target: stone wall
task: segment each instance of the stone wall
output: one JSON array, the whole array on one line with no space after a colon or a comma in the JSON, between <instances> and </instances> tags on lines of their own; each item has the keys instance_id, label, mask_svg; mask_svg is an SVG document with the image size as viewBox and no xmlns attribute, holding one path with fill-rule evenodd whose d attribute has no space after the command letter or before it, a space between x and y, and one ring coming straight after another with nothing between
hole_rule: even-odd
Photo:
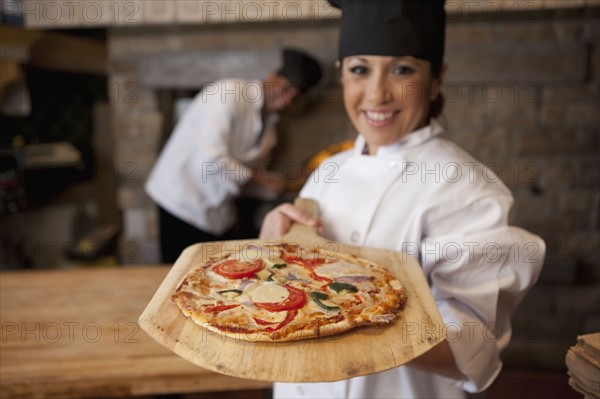
<instances>
[{"instance_id":1,"label":"stone wall","mask_svg":"<svg viewBox=\"0 0 600 399\"><path fill-rule=\"evenodd\" d=\"M579 333L600 329L600 315L596 304L600 302L600 92L600 13L598 7L574 10L470 14L455 15L450 18L447 35L447 59L449 66L443 91L446 99L443 121L448 128L448 135L477 158L491 167L515 193L515 209L511 217L513 222L543 237L548 249L547 262L541 279L515 315L515 338L505 358L509 364L564 368L564 355ZM274 158L274 168L303 164L313 154L329 144L354 137L356 133L345 116L335 67L337 27L334 21L307 21L295 23L217 24L209 26L165 27L111 30L109 34L110 73L116 165L119 178L118 198L125 224L121 256L124 263L157 261L157 217L155 208L143 191L143 184L159 150L166 122L160 106L161 92L165 87L197 89L204 80L185 65L205 66L219 51L244 58L256 52L256 77L261 79L260 59L275 57L282 46L296 46L315 54L327 68L326 83L307 100L301 101L283 116L280 127L280 143ZM216 72L225 76L230 72L225 65Z\"/></svg>"},{"instance_id":2,"label":"stone wall","mask_svg":"<svg viewBox=\"0 0 600 399\"><path fill-rule=\"evenodd\" d=\"M527 297L515 316L515 335L509 351L504 354L508 364L564 368L564 354L578 333L600 330L600 233L600 19L597 9L584 12L529 14L516 21L457 23L449 26L447 51L449 67L445 92L447 100L445 112L450 137L480 160L491 166L514 193L515 203L512 222L542 236L547 246L547 259L540 281Z\"/></svg>"}]
</instances>

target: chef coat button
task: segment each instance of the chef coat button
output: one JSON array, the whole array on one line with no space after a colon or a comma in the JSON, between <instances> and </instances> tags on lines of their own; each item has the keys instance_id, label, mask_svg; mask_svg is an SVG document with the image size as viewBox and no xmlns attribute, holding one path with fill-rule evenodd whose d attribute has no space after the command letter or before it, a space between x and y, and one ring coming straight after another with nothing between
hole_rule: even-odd
<instances>
[{"instance_id":1,"label":"chef coat button","mask_svg":"<svg viewBox=\"0 0 600 399\"><path fill-rule=\"evenodd\" d=\"M391 161L389 164L389 169L391 173L397 173L400 171L400 167L399 163L395 161Z\"/></svg>"},{"instance_id":2,"label":"chef coat button","mask_svg":"<svg viewBox=\"0 0 600 399\"><path fill-rule=\"evenodd\" d=\"M358 243L359 239L360 239L360 235L358 231L353 231L351 234L350 238L353 243Z\"/></svg>"}]
</instances>

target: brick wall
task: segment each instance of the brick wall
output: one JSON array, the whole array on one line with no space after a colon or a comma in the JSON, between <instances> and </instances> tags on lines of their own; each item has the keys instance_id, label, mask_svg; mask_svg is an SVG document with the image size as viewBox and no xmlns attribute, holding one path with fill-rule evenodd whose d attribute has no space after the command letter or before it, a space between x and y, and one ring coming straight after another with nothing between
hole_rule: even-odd
<instances>
[{"instance_id":1,"label":"brick wall","mask_svg":"<svg viewBox=\"0 0 600 399\"><path fill-rule=\"evenodd\" d=\"M443 119L450 137L480 160L488 164L515 193L515 209L511 217L513 222L543 237L548 245L548 260L540 281L515 315L515 338L504 358L511 364L564 368L564 355L579 333L600 329L600 313L596 304L600 302L600 13L598 8L574 10L453 15L448 26L447 60L449 64L444 90L446 105ZM326 82L312 97L297 104L283 116L280 127L280 143L274 158L274 168L302 164L314 153L328 144L354 137L355 133L345 115L335 67L337 27L333 21L316 22L247 24L111 30L109 35L110 73L116 163L119 179L119 203L125 222L121 258L126 263L157 261L157 239L156 210L143 191L143 183L159 150L165 117L160 111L160 91L166 84L178 88L197 88L200 77L185 65L206 65L206 55L222 49L247 61L256 53L256 74L261 74L260 59L275 57L281 46L295 46L306 49L319 57L326 67ZM210 78L225 77L228 71L226 66Z\"/></svg>"}]
</instances>

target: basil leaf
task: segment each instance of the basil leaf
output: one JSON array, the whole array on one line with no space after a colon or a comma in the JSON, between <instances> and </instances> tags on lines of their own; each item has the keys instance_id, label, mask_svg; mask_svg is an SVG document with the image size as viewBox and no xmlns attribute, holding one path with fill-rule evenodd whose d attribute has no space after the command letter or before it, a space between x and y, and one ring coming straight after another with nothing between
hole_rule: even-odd
<instances>
[{"instance_id":1,"label":"basil leaf","mask_svg":"<svg viewBox=\"0 0 600 399\"><path fill-rule=\"evenodd\" d=\"M329 297L325 294L321 292L316 292L312 291L309 295L315 302L318 306L327 311L331 311L340 310L340 308L336 306L330 306L325 304L320 301L325 300Z\"/></svg>"},{"instance_id":2,"label":"basil leaf","mask_svg":"<svg viewBox=\"0 0 600 399\"><path fill-rule=\"evenodd\" d=\"M338 293L345 291L352 293L354 293L358 292L358 290L356 286L350 284L333 282L328 285L330 289Z\"/></svg>"}]
</instances>

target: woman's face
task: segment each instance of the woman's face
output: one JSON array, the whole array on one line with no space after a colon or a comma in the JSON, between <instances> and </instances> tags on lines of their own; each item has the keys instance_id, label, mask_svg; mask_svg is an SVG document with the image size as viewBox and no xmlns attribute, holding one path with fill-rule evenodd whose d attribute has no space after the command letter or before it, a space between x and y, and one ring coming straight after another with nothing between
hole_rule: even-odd
<instances>
[{"instance_id":1,"label":"woman's face","mask_svg":"<svg viewBox=\"0 0 600 399\"><path fill-rule=\"evenodd\" d=\"M428 124L430 103L439 95L439 81L432 79L430 62L412 57L370 56L351 56L343 58L342 69L343 98L346 110L355 127L364 137L369 147L369 153L374 155L379 147L394 143L409 133Z\"/></svg>"}]
</instances>

